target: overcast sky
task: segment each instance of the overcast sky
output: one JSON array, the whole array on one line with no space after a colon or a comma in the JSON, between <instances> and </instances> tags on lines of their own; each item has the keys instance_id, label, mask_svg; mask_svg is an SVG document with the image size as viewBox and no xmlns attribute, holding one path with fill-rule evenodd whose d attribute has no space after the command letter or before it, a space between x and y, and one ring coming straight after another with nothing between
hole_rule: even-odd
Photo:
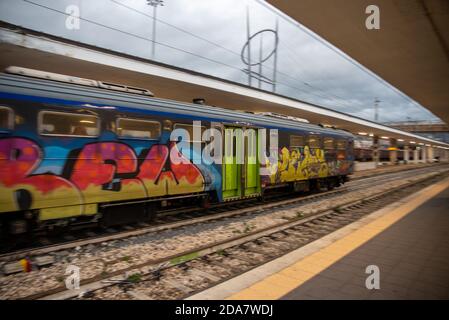
<instances>
[{"instance_id":1,"label":"overcast sky","mask_svg":"<svg viewBox=\"0 0 449 320\"><path fill-rule=\"evenodd\" d=\"M376 97L381 101L379 108L380 121L422 120L437 119L430 112L400 95L392 88L355 65L315 38L284 16L277 14L256 0L164 0L164 6L157 9L157 24L155 60L246 84L249 77L241 70L246 68L239 55L246 40L246 8L249 7L251 34L263 29L274 29L277 18L279 25L277 92L289 96L370 120L374 118L374 101ZM152 19L153 9L146 4L147 0L0 0L0 19L18 25L106 48L146 58L151 58ZM68 30L65 26L66 15L62 14L70 4L78 5L82 19L79 30ZM263 38L265 55L273 49L273 37L267 34ZM251 43L253 61L259 56L260 37ZM273 59L268 59L264 65L263 75L272 77ZM272 90L266 84L263 89Z\"/></svg>"}]
</instances>

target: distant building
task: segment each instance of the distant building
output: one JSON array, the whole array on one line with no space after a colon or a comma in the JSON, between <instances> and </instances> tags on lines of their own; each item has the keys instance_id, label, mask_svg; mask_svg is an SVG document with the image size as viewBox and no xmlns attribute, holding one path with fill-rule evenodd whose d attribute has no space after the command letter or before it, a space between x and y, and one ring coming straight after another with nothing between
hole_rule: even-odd
<instances>
[{"instance_id":1,"label":"distant building","mask_svg":"<svg viewBox=\"0 0 449 320\"><path fill-rule=\"evenodd\" d=\"M384 124L388 126L420 135L429 138L444 142L449 143L449 126L445 123L441 121L402 121L400 122L389 122Z\"/></svg>"}]
</instances>

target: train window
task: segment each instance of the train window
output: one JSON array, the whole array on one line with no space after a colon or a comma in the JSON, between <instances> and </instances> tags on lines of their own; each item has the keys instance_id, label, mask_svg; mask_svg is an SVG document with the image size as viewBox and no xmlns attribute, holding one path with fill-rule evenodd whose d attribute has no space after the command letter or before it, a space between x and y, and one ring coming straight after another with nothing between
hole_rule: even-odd
<instances>
[{"instance_id":1,"label":"train window","mask_svg":"<svg viewBox=\"0 0 449 320\"><path fill-rule=\"evenodd\" d=\"M332 138L324 138L324 149L327 150L333 150L335 148L334 145L334 139Z\"/></svg>"},{"instance_id":2,"label":"train window","mask_svg":"<svg viewBox=\"0 0 449 320\"><path fill-rule=\"evenodd\" d=\"M195 140L194 139L193 131L194 127L195 126L188 124L175 123L174 125L174 129L182 129L186 130L189 134L190 140L190 142L195 142L193 141L199 142ZM201 138L199 141L203 142L202 141L203 134L206 129L204 126L201 126Z\"/></svg>"},{"instance_id":3,"label":"train window","mask_svg":"<svg viewBox=\"0 0 449 320\"><path fill-rule=\"evenodd\" d=\"M271 129L266 132L268 133L266 136L266 149L272 156L273 152L277 152L277 148L279 147L279 134L278 130L273 130Z\"/></svg>"},{"instance_id":4,"label":"train window","mask_svg":"<svg viewBox=\"0 0 449 320\"><path fill-rule=\"evenodd\" d=\"M13 129L14 121L14 115L12 109L11 109L7 107L1 107L0 105L0 130L9 130Z\"/></svg>"},{"instance_id":5,"label":"train window","mask_svg":"<svg viewBox=\"0 0 449 320\"><path fill-rule=\"evenodd\" d=\"M99 129L100 123L98 117L93 115L79 114L61 112L45 111L39 112L38 125L39 133L43 135L66 136L95 137L99 135Z\"/></svg>"},{"instance_id":6,"label":"train window","mask_svg":"<svg viewBox=\"0 0 449 320\"><path fill-rule=\"evenodd\" d=\"M337 150L338 148L337 155L337 160L345 160L346 158L346 141L344 140L337 140Z\"/></svg>"},{"instance_id":7,"label":"train window","mask_svg":"<svg viewBox=\"0 0 449 320\"><path fill-rule=\"evenodd\" d=\"M354 141L352 140L348 140L348 153L350 157L351 155L351 158L354 154Z\"/></svg>"},{"instance_id":8,"label":"train window","mask_svg":"<svg viewBox=\"0 0 449 320\"><path fill-rule=\"evenodd\" d=\"M290 147L292 148L296 148L303 147L305 144L305 140L303 136L290 135Z\"/></svg>"},{"instance_id":9,"label":"train window","mask_svg":"<svg viewBox=\"0 0 449 320\"><path fill-rule=\"evenodd\" d=\"M346 141L344 140L337 140L337 149L340 150L346 150Z\"/></svg>"},{"instance_id":10,"label":"train window","mask_svg":"<svg viewBox=\"0 0 449 320\"><path fill-rule=\"evenodd\" d=\"M321 138L317 136L309 136L308 139L308 144L309 148L321 148L321 144L320 142Z\"/></svg>"},{"instance_id":11,"label":"train window","mask_svg":"<svg viewBox=\"0 0 449 320\"><path fill-rule=\"evenodd\" d=\"M156 121L145 120L135 119L119 118L117 121L117 135L122 138L147 139L159 139L161 132L161 126L160 122Z\"/></svg>"}]
</instances>

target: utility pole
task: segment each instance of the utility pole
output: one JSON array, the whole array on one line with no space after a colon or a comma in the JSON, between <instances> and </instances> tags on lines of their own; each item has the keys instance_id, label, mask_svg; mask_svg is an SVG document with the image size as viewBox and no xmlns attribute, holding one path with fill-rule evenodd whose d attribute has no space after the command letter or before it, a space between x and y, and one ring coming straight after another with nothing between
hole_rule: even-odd
<instances>
[{"instance_id":1,"label":"utility pole","mask_svg":"<svg viewBox=\"0 0 449 320\"><path fill-rule=\"evenodd\" d=\"M273 79L272 77L273 85L273 92L277 91L276 90L276 85L277 67L277 50L279 39L279 28L278 19L276 18L275 37L275 45L274 60L273 65L274 63L273 74Z\"/></svg>"},{"instance_id":2,"label":"utility pole","mask_svg":"<svg viewBox=\"0 0 449 320\"><path fill-rule=\"evenodd\" d=\"M262 61L263 57L263 34L261 34L260 37L259 57L259 61ZM259 74L262 75L263 71L263 66L261 62L259 65ZM262 77L259 77L259 89L261 89L262 85Z\"/></svg>"},{"instance_id":3,"label":"utility pole","mask_svg":"<svg viewBox=\"0 0 449 320\"><path fill-rule=\"evenodd\" d=\"M251 42L250 25L249 6L247 6L246 9L246 14L247 34L247 38L248 50L247 54L248 66L248 85L251 86L252 84L251 64Z\"/></svg>"},{"instance_id":4,"label":"utility pole","mask_svg":"<svg viewBox=\"0 0 449 320\"><path fill-rule=\"evenodd\" d=\"M378 122L379 120L379 107L378 105L381 101L376 97L374 101L374 110L375 114L374 119L375 117L375 122Z\"/></svg>"},{"instance_id":5,"label":"utility pole","mask_svg":"<svg viewBox=\"0 0 449 320\"><path fill-rule=\"evenodd\" d=\"M153 61L155 58L155 51L156 35L156 31L157 11L157 7L160 6L164 6L163 2L165 1L163 0L147 0L147 4L153 7L153 19L152 38L152 46L151 57Z\"/></svg>"},{"instance_id":6,"label":"utility pole","mask_svg":"<svg viewBox=\"0 0 449 320\"><path fill-rule=\"evenodd\" d=\"M252 79L254 78L258 83L258 87L262 89L262 84L265 83L272 85L272 91L275 92L276 88L277 60L277 52L279 40L278 29L278 21L277 19L275 29L263 29L251 35L250 22L249 5L246 8L246 26L247 40L242 49L241 54L241 60L248 68L241 70L248 74L248 86L252 86ZM270 33L274 35L274 45L272 50L264 56L263 52L264 50L264 33ZM271 58L273 59L273 78L271 79L263 75L263 63ZM258 60L252 56L251 45L257 36L259 36L259 56ZM251 60L257 60L254 62Z\"/></svg>"}]
</instances>

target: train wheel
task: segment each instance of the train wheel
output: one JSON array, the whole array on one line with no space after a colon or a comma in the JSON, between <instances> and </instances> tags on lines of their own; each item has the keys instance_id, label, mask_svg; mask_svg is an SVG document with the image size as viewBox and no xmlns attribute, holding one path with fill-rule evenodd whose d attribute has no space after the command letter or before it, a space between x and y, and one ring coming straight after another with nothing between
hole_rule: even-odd
<instances>
[{"instance_id":1,"label":"train wheel","mask_svg":"<svg viewBox=\"0 0 449 320\"><path fill-rule=\"evenodd\" d=\"M263 203L264 201L265 203L265 196L263 190L262 190L260 195L257 197L258 201Z\"/></svg>"},{"instance_id":2,"label":"train wheel","mask_svg":"<svg viewBox=\"0 0 449 320\"><path fill-rule=\"evenodd\" d=\"M66 234L70 233L70 228L67 224L66 226L60 225L53 225L47 229L47 234L51 237L58 237L66 233Z\"/></svg>"},{"instance_id":3,"label":"train wheel","mask_svg":"<svg viewBox=\"0 0 449 320\"><path fill-rule=\"evenodd\" d=\"M206 210L210 208L210 200L208 196L201 198L201 205L200 203L201 208L205 209Z\"/></svg>"},{"instance_id":4,"label":"train wheel","mask_svg":"<svg viewBox=\"0 0 449 320\"><path fill-rule=\"evenodd\" d=\"M151 222L152 222L156 219L157 213L158 209L157 211L158 206L154 203L149 202L151 203L147 203L145 209L145 213L146 221Z\"/></svg>"},{"instance_id":5,"label":"train wheel","mask_svg":"<svg viewBox=\"0 0 449 320\"><path fill-rule=\"evenodd\" d=\"M310 181L310 190L312 193L316 192L320 192L321 190L321 185L318 179L313 179L311 180Z\"/></svg>"},{"instance_id":6,"label":"train wheel","mask_svg":"<svg viewBox=\"0 0 449 320\"><path fill-rule=\"evenodd\" d=\"M336 185L336 183L335 179L331 178L333 179L328 179L327 182L327 190L330 191L334 189Z\"/></svg>"}]
</instances>

